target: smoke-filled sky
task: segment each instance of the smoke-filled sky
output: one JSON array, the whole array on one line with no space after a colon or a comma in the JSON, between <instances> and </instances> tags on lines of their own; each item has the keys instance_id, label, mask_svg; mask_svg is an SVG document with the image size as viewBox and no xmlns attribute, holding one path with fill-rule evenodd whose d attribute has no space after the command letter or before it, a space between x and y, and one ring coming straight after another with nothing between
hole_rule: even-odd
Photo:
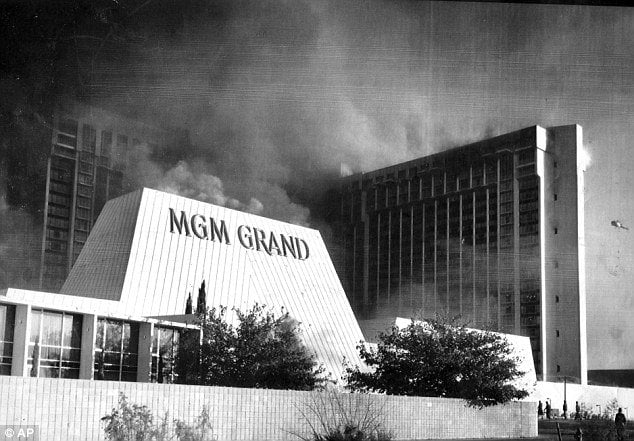
<instances>
[{"instance_id":1,"label":"smoke-filled sky","mask_svg":"<svg viewBox=\"0 0 634 441\"><path fill-rule=\"evenodd\" d=\"M90 44L92 27L79 21L63 29L77 41L78 52L64 52L68 62L53 58L58 88L75 92L96 105L118 109L160 126L174 126L188 129L194 149L150 154L137 160L136 167L147 167L148 185L224 201L228 205L297 223L319 226L325 189L340 172L366 171L535 124L550 126L577 123L583 126L585 146L592 160L586 175L586 230L589 309L596 308L607 298L629 313L615 313L612 322L625 333L600 324L588 330L592 338L630 345L632 326L626 324L634 310L634 254L634 230L617 229L609 224L616 219L633 228L634 156L630 153L634 130L634 9L616 7L493 3L382 1L190 1L154 0L112 15L109 6L127 3L102 0L103 10L90 9L101 39L110 21L120 20L128 30L108 33L108 44ZM37 77L45 67L25 60L26 68L5 74L5 84L24 85L25 76ZM51 30L38 18L30 18L34 27Z\"/></svg>"}]
</instances>

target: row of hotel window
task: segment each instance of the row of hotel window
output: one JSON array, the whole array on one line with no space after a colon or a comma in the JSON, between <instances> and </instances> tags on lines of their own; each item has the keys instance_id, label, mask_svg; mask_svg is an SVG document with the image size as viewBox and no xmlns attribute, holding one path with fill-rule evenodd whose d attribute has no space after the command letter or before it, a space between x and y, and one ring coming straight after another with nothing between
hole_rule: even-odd
<instances>
[{"instance_id":1,"label":"row of hotel window","mask_svg":"<svg viewBox=\"0 0 634 441\"><path fill-rule=\"evenodd\" d=\"M83 316L41 309L31 309L31 325L28 349L28 374L34 377L79 378L81 351L81 339ZM139 330L139 323L102 318L98 318L94 351L94 378L98 380L137 381ZM150 381L170 383L176 379L177 375L174 368L174 361L178 348L180 333L178 329L156 326L152 337ZM0 304L0 375L10 375L13 355L15 316L15 306Z\"/></svg>"},{"instance_id":2,"label":"row of hotel window","mask_svg":"<svg viewBox=\"0 0 634 441\"><path fill-rule=\"evenodd\" d=\"M432 197L431 192L417 192L408 199L406 195L397 199L396 194L396 186L392 187L368 189L366 193L366 211L372 211L392 207ZM362 192L344 193L342 200L342 213L355 218L359 216L361 211ZM538 197L538 184L532 179L530 179L530 187L524 188L520 187L519 199L521 203L526 202L536 201ZM475 194L477 198L481 199L486 198L486 193L483 189L478 191L450 197L456 200L459 198L465 200L471 199ZM513 190L502 190L500 185L500 204L510 203L512 208L513 194ZM434 197L445 199L444 193L438 193ZM485 209L486 205L476 207L480 209Z\"/></svg>"},{"instance_id":3,"label":"row of hotel window","mask_svg":"<svg viewBox=\"0 0 634 441\"><path fill-rule=\"evenodd\" d=\"M499 176L498 171L497 160L472 166L467 165L459 171L453 170L430 172L419 171L415 166L407 171L402 169L396 173L390 173L372 178L367 178L362 181L362 189L368 193L368 209L377 209L397 205L407 202L467 189L480 187L485 184L484 176L487 184L498 183L501 191L512 190L512 182L514 166L513 156L508 154L499 157ZM535 172L535 148L529 148L517 152L517 172L515 177L520 178L533 176ZM360 190L358 181L350 183L346 193L352 194Z\"/></svg>"},{"instance_id":4,"label":"row of hotel window","mask_svg":"<svg viewBox=\"0 0 634 441\"><path fill-rule=\"evenodd\" d=\"M438 186L442 186L444 176L450 189L457 187L463 189L469 186L476 187L483 184L483 177L486 177L486 182L491 183L498 180L498 162L499 164L499 177L503 179L512 177L514 168L518 169L518 175L522 175L530 171L536 160L536 148L532 146L527 146L519 150L515 150L516 161L514 162L513 153L503 153L498 157L482 162L475 159L467 159L455 157L446 157L443 161L436 164L424 163L410 168L363 179L363 187L367 188L375 184L380 184L386 182L402 181L423 176L429 177L433 174Z\"/></svg>"},{"instance_id":5,"label":"row of hotel window","mask_svg":"<svg viewBox=\"0 0 634 441\"><path fill-rule=\"evenodd\" d=\"M79 125L77 121L72 119L60 119L58 125L56 139L56 143L73 149L77 149L78 129ZM94 153L96 149L97 131L93 126L84 123L82 126L82 136L81 149L84 151ZM100 156L109 157L111 153L113 142L113 135L111 131L106 130L102 130L100 138ZM128 135L118 134L116 137L116 143L118 151L126 151L128 144ZM133 146L139 145L140 141L136 138L133 138L132 143Z\"/></svg>"}]
</instances>

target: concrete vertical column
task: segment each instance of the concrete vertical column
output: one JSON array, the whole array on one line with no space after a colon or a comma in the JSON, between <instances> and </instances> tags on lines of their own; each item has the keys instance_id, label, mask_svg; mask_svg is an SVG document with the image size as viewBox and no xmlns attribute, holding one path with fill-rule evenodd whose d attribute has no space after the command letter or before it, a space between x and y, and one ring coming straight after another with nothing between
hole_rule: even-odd
<instances>
[{"instance_id":1,"label":"concrete vertical column","mask_svg":"<svg viewBox=\"0 0 634 441\"><path fill-rule=\"evenodd\" d=\"M458 252L458 284L459 302L458 309L461 315L464 315L463 308L463 293L464 289L463 272L464 271L463 264L463 230L464 226L463 213L463 196L461 193L458 197L458 206L459 211L458 216L459 225ZM475 315L471 316L475 319Z\"/></svg>"},{"instance_id":2,"label":"concrete vertical column","mask_svg":"<svg viewBox=\"0 0 634 441\"><path fill-rule=\"evenodd\" d=\"M151 353L152 337L154 329L152 323L145 322L139 324L138 360L137 373L137 382L150 382L151 357Z\"/></svg>"},{"instance_id":3,"label":"concrete vertical column","mask_svg":"<svg viewBox=\"0 0 634 441\"><path fill-rule=\"evenodd\" d=\"M518 164L518 154L514 152L513 155L513 226L513 256L514 268L513 272L514 288L514 311L515 317L514 322L514 333L519 335L521 332L521 311L520 282L520 253L519 216L519 185L517 168Z\"/></svg>"},{"instance_id":4,"label":"concrete vertical column","mask_svg":"<svg viewBox=\"0 0 634 441\"><path fill-rule=\"evenodd\" d=\"M23 305L16 305L13 348L11 374L13 376L27 376L28 347L30 334L30 306L22 304Z\"/></svg>"},{"instance_id":5,"label":"concrete vertical column","mask_svg":"<svg viewBox=\"0 0 634 441\"><path fill-rule=\"evenodd\" d=\"M409 247L410 251L409 260L409 266L410 270L409 275L409 295L410 307L414 307L415 310L419 310L422 306L418 306L418 302L414 302L414 259L413 261L415 244L414 241L414 207L412 204L410 207L410 215L409 232L410 242Z\"/></svg>"},{"instance_id":6,"label":"concrete vertical column","mask_svg":"<svg viewBox=\"0 0 634 441\"><path fill-rule=\"evenodd\" d=\"M84 314L83 318L81 340L81 346L80 365L79 378L93 380L94 378L94 351L97 328L97 316L93 314Z\"/></svg>"},{"instance_id":7,"label":"concrete vertical column","mask_svg":"<svg viewBox=\"0 0 634 441\"><path fill-rule=\"evenodd\" d=\"M426 236L426 212L428 205L424 203L422 204L421 219L421 264L421 291L420 295L422 296L421 303L421 308L425 314L429 314L429 308L428 291L426 285L425 286L426 280L425 278L426 274L425 246Z\"/></svg>"},{"instance_id":8,"label":"concrete vertical column","mask_svg":"<svg viewBox=\"0 0 634 441\"><path fill-rule=\"evenodd\" d=\"M352 270L351 283L349 282L351 286L351 294L349 299L351 304L355 306L359 305L358 296L358 287L356 282L357 274L357 246L358 226L353 224L352 231ZM345 262L346 268L347 266L347 262Z\"/></svg>"},{"instance_id":9,"label":"concrete vertical column","mask_svg":"<svg viewBox=\"0 0 634 441\"><path fill-rule=\"evenodd\" d=\"M403 209L399 207L399 214L398 225L399 229L398 238L398 289L397 293L398 297L398 310L399 314L401 313L403 304L402 279L403 275L402 272L402 262L403 254L402 256L403 240Z\"/></svg>"},{"instance_id":10,"label":"concrete vertical column","mask_svg":"<svg viewBox=\"0 0 634 441\"><path fill-rule=\"evenodd\" d=\"M438 231L439 227L438 214L438 202L437 198L434 198L434 212L433 216L434 222L434 260L433 265L434 271L434 283L433 287L434 301L434 313L440 312L438 310Z\"/></svg>"},{"instance_id":11,"label":"concrete vertical column","mask_svg":"<svg viewBox=\"0 0 634 441\"><path fill-rule=\"evenodd\" d=\"M445 235L445 243L444 247L445 253L445 260L444 264L445 280L444 305L445 307L443 313L445 314L449 314L449 293L450 273L449 269L450 265L450 243L449 239L450 233L449 223L450 219L450 198L447 196L445 196L445 217L444 221ZM445 171L445 195L447 192L447 174Z\"/></svg>"},{"instance_id":12,"label":"concrete vertical column","mask_svg":"<svg viewBox=\"0 0 634 441\"><path fill-rule=\"evenodd\" d=\"M381 236L382 218L382 214L380 211L377 215L377 227L376 234L377 238L376 243L376 260L377 264L375 277L376 279L376 286L375 293L373 294L376 300L376 305L378 306L380 287L380 278L382 262L381 261Z\"/></svg>"},{"instance_id":13,"label":"concrete vertical column","mask_svg":"<svg viewBox=\"0 0 634 441\"><path fill-rule=\"evenodd\" d=\"M387 232L388 230L387 239L388 237L387 246L387 295L387 300L386 298L387 305L391 306L391 281L392 261L391 257L392 247L392 221L393 223L392 215L392 211L390 208L387 213L388 214L387 223ZM389 193L389 187L388 190Z\"/></svg>"},{"instance_id":14,"label":"concrete vertical column","mask_svg":"<svg viewBox=\"0 0 634 441\"><path fill-rule=\"evenodd\" d=\"M363 192L361 214L361 218L363 229L363 259L362 266L363 282L362 291L364 308L367 308L369 301L369 291L368 293L369 285L369 254L371 251L369 247L369 236L370 218L367 214L367 190ZM373 188L368 191L375 191ZM375 207L371 207L372 211Z\"/></svg>"}]
</instances>

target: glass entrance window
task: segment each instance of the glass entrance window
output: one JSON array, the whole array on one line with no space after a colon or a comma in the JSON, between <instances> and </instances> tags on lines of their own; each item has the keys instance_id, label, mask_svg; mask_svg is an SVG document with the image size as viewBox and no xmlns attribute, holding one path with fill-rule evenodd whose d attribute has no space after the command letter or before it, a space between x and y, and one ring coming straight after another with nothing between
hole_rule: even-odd
<instances>
[{"instance_id":1,"label":"glass entrance window","mask_svg":"<svg viewBox=\"0 0 634 441\"><path fill-rule=\"evenodd\" d=\"M166 327L155 326L152 341L152 347L151 352L152 356L151 373L150 378L151 382L164 383L174 383L177 376L174 365L176 355L177 355L180 333L177 329Z\"/></svg>"},{"instance_id":2,"label":"glass entrance window","mask_svg":"<svg viewBox=\"0 0 634 441\"><path fill-rule=\"evenodd\" d=\"M0 375L11 375L14 336L15 316L15 306L0 304Z\"/></svg>"},{"instance_id":3,"label":"glass entrance window","mask_svg":"<svg viewBox=\"0 0 634 441\"><path fill-rule=\"evenodd\" d=\"M132 323L123 321L107 319L98 319L95 347L94 379L99 380L124 381L136 382L137 377L138 355L139 327L138 323Z\"/></svg>"},{"instance_id":4,"label":"glass entrance window","mask_svg":"<svg viewBox=\"0 0 634 441\"><path fill-rule=\"evenodd\" d=\"M79 378L81 342L82 316L39 309L33 309L31 313L31 333L30 331L28 366L30 376L35 377L70 378Z\"/></svg>"}]
</instances>

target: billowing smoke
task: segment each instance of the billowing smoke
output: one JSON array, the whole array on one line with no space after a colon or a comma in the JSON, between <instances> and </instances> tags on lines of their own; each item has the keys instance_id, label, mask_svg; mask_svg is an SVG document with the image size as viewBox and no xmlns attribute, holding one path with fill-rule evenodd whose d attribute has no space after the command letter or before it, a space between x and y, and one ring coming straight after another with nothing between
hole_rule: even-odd
<instances>
[{"instance_id":1,"label":"billowing smoke","mask_svg":"<svg viewBox=\"0 0 634 441\"><path fill-rule=\"evenodd\" d=\"M403 67L381 60L371 64L364 60L377 49L364 39L376 40L377 45L407 44L403 41L384 42L367 32L385 19L379 10L369 13L348 4L334 16L328 2L286 2L272 1L240 3L220 1L205 9L201 5L184 7L168 29L160 24L145 32L146 38L130 43L128 57L95 66L94 82L86 92L95 105L122 110L162 127L175 126L188 130L193 148L186 152L179 146L172 151L148 152L145 164L152 170L134 175L139 184L172 191L179 194L303 225L319 226L324 213L324 193L339 176L389 165L431 152L440 141L443 148L457 144L473 134L470 128L455 140L453 127L436 128L427 97L427 85L421 85L416 75L403 74ZM366 34L362 40L349 29L352 16L367 22L361 31ZM410 23L411 19L391 9L392 24ZM145 16L157 14L148 10L142 16L149 28L153 22ZM150 176L145 181L136 176Z\"/></svg>"},{"instance_id":2,"label":"billowing smoke","mask_svg":"<svg viewBox=\"0 0 634 441\"><path fill-rule=\"evenodd\" d=\"M16 287L36 287L39 280L39 267L35 264L39 261L42 237L42 225L35 220L31 214L18 207L9 206L2 184L0 186L0 289L11 286Z\"/></svg>"},{"instance_id":3,"label":"billowing smoke","mask_svg":"<svg viewBox=\"0 0 634 441\"><path fill-rule=\"evenodd\" d=\"M157 186L158 189L167 192L182 195L186 197L210 203L244 211L254 214L258 214L262 212L263 206L261 202L252 197L247 205L235 199L228 197L224 194L223 184L221 180L217 177L203 173L196 173L191 170L187 163L181 160L175 167L167 171L164 177Z\"/></svg>"},{"instance_id":4,"label":"billowing smoke","mask_svg":"<svg viewBox=\"0 0 634 441\"><path fill-rule=\"evenodd\" d=\"M86 16L73 17L67 26L58 26L62 35L46 35L23 55L31 60L48 60L57 70L33 62L33 68L19 74L32 80L31 89L74 93L84 102L163 127L187 130L192 146L174 145L147 152L145 161L127 166L133 184L149 186L303 225L320 226L329 209L323 195L339 176L386 166L483 137L482 125L445 118L444 98L457 96L452 85L434 82L433 52L436 41L416 42L421 30L434 25L433 6L420 6L413 15L391 4L374 3L371 7L353 2L315 1L245 1L177 2L170 0L139 1L88 3ZM62 23L67 16L53 7L25 13L24 33L30 36L34 18Z\"/></svg>"},{"instance_id":5,"label":"billowing smoke","mask_svg":"<svg viewBox=\"0 0 634 441\"><path fill-rule=\"evenodd\" d=\"M185 159L179 159L174 166L166 166L151 158L153 153L145 143L132 150L130 162L127 172L130 187L146 186L193 199L247 212L252 214L265 215L300 225L309 225L309 209L291 201L286 193L279 187L265 181L260 181L251 194L257 194L267 201L266 207L256 196L240 200L227 192L222 179L212 173L213 167L207 163L205 158ZM240 194L249 194L244 191Z\"/></svg>"}]
</instances>

